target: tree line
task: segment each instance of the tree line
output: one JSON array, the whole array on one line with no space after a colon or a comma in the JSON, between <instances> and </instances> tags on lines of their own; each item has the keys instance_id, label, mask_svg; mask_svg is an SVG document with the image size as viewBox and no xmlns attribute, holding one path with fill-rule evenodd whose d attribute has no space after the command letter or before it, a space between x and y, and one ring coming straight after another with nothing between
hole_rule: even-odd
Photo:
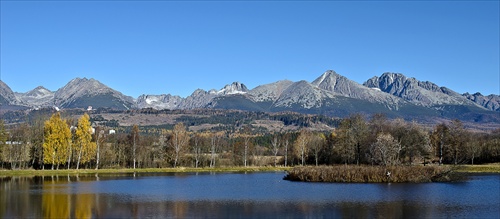
<instances>
[{"instance_id":1,"label":"tree line","mask_svg":"<svg viewBox=\"0 0 500 219\"><path fill-rule=\"evenodd\" d=\"M125 132L119 133L108 132L110 128L94 124L86 113L77 120L64 119L58 111L49 118L40 118L8 127L0 119L0 161L2 169L22 169L31 168L38 169L121 168L144 168L191 167L242 166L287 166L308 165L361 164L391 166L397 165L448 164L474 164L500 161L500 129L489 132L476 132L466 129L461 121L455 120L445 123L440 123L429 129L415 122L410 122L399 119L389 119L382 114L376 114L368 118L360 114L355 114L340 120L333 131L314 131L305 125L297 131L263 132L250 124L243 124L234 129L222 130L192 131L183 122L179 122L170 129L161 129L159 134L149 134L145 127L134 125Z\"/></svg>"}]
</instances>

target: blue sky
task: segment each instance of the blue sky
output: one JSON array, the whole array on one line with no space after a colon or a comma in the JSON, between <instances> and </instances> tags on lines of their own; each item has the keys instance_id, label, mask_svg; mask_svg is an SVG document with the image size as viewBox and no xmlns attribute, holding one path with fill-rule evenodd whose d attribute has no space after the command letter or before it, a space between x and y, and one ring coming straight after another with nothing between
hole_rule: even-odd
<instances>
[{"instance_id":1,"label":"blue sky","mask_svg":"<svg viewBox=\"0 0 500 219\"><path fill-rule=\"evenodd\" d=\"M76 77L94 78L111 87L135 98L142 94L159 94L168 93L185 97L197 89L218 89L237 80L250 88L284 79L295 81L303 80L312 81L325 71L330 69L359 83L385 72L398 72L423 81L430 81L462 93L500 94L499 1L297 1L240 1L236 2L214 1L104 1L1 1L1 79L17 92L26 92L40 85L54 91Z\"/></svg>"}]
</instances>

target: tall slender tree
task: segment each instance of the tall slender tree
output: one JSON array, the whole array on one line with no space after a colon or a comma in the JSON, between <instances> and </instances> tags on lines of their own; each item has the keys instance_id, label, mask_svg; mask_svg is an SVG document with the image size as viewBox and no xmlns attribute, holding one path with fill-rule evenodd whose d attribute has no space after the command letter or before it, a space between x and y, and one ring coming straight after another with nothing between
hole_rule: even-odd
<instances>
[{"instance_id":1,"label":"tall slender tree","mask_svg":"<svg viewBox=\"0 0 500 219\"><path fill-rule=\"evenodd\" d=\"M444 123L440 123L434 127L434 129L431 135L431 142L434 147L436 153L439 158L439 165L443 165L443 152L448 140L449 130L448 126Z\"/></svg>"},{"instance_id":2,"label":"tall slender tree","mask_svg":"<svg viewBox=\"0 0 500 219\"><path fill-rule=\"evenodd\" d=\"M96 170L99 169L100 162L101 146L105 139L104 140L105 136L104 131L101 127L97 126L95 130L96 130L94 134L95 134L96 153L96 166L95 168Z\"/></svg>"},{"instance_id":3,"label":"tall slender tree","mask_svg":"<svg viewBox=\"0 0 500 219\"><path fill-rule=\"evenodd\" d=\"M136 169L136 155L137 145L139 142L139 138L140 134L139 133L139 129L138 125L134 124L131 132L130 135L129 135L132 146L133 165L133 169Z\"/></svg>"},{"instance_id":4,"label":"tall slender tree","mask_svg":"<svg viewBox=\"0 0 500 219\"><path fill-rule=\"evenodd\" d=\"M91 141L92 139L92 132L93 130L90 123L90 117L86 113L79 118L77 128L75 132L76 141L76 145L78 152L78 159L76 169L79 169L80 163L85 164L91 160L95 154L96 147L95 143Z\"/></svg>"},{"instance_id":5,"label":"tall slender tree","mask_svg":"<svg viewBox=\"0 0 500 219\"><path fill-rule=\"evenodd\" d=\"M44 164L52 164L51 170L55 167L59 168L59 165L66 162L67 153L68 153L71 136L70 129L65 121L62 120L59 112L54 114L53 114L49 120L45 122L44 131L44 137L45 135L43 146Z\"/></svg>"},{"instance_id":6,"label":"tall slender tree","mask_svg":"<svg viewBox=\"0 0 500 219\"><path fill-rule=\"evenodd\" d=\"M289 141L290 135L289 133L285 133L283 136L282 141L281 141L283 145L284 151L284 166L287 167L288 155L288 150L290 139Z\"/></svg>"},{"instance_id":7,"label":"tall slender tree","mask_svg":"<svg viewBox=\"0 0 500 219\"><path fill-rule=\"evenodd\" d=\"M315 163L316 166L318 166L319 159L319 155L325 145L326 139L325 135L321 133L317 133L312 135L311 134L310 143L311 147L313 155L314 155Z\"/></svg>"},{"instance_id":8,"label":"tall slender tree","mask_svg":"<svg viewBox=\"0 0 500 219\"><path fill-rule=\"evenodd\" d=\"M277 155L279 151L281 141L280 143L279 140L278 135L276 132L273 136L272 141L271 139L272 150L274 157L274 165L276 168L277 164Z\"/></svg>"},{"instance_id":9,"label":"tall slender tree","mask_svg":"<svg viewBox=\"0 0 500 219\"><path fill-rule=\"evenodd\" d=\"M178 162L179 162L179 158L182 154L183 150L187 147L190 138L185 126L183 123L179 123L174 126L174 127L171 133L170 142L170 144L174 150L174 168L176 167Z\"/></svg>"},{"instance_id":10,"label":"tall slender tree","mask_svg":"<svg viewBox=\"0 0 500 219\"><path fill-rule=\"evenodd\" d=\"M310 141L311 137L311 132L305 129L302 129L299 134L295 142L294 147L294 151L296 155L300 158L301 162L301 166L304 166L305 164L305 160L307 155L308 149L308 145Z\"/></svg>"}]
</instances>

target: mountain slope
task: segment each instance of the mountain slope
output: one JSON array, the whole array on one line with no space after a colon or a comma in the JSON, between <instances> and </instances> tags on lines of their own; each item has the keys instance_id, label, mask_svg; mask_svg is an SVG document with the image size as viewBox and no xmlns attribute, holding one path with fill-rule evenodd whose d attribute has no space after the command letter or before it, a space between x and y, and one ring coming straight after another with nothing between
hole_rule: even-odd
<instances>
[{"instance_id":1,"label":"mountain slope","mask_svg":"<svg viewBox=\"0 0 500 219\"><path fill-rule=\"evenodd\" d=\"M184 99L179 96L173 96L169 94L164 94L160 95L140 95L136 101L136 107L140 109L145 108L151 108L159 110L164 109L168 109L170 110L177 109L179 105L183 100Z\"/></svg>"},{"instance_id":2,"label":"mountain slope","mask_svg":"<svg viewBox=\"0 0 500 219\"><path fill-rule=\"evenodd\" d=\"M22 102L17 98L15 94L7 84L0 80L0 105L22 105Z\"/></svg>"},{"instance_id":3,"label":"mountain slope","mask_svg":"<svg viewBox=\"0 0 500 219\"><path fill-rule=\"evenodd\" d=\"M343 76L338 74L334 71L329 70L322 74L322 75L312 82L312 86L313 85L317 87L331 92L337 95L368 101L374 103L379 103L384 104L390 108L394 108L397 109L398 105L402 104L405 101L401 101L401 99L387 94L376 89L371 89L358 83L351 80Z\"/></svg>"},{"instance_id":4,"label":"mountain slope","mask_svg":"<svg viewBox=\"0 0 500 219\"><path fill-rule=\"evenodd\" d=\"M79 78L75 78L63 87L56 91L54 95L54 102L56 106L67 108L85 108L90 105L95 108L104 107L119 109L129 109L133 107L134 103L134 99L108 87L95 79Z\"/></svg>"},{"instance_id":5,"label":"mountain slope","mask_svg":"<svg viewBox=\"0 0 500 219\"><path fill-rule=\"evenodd\" d=\"M370 79L363 84L366 87L378 89L389 94L399 97L415 104L427 107L446 105L476 105L471 102L459 94L445 87L440 87L433 83L427 81L425 82L419 81L414 78L409 78L402 74L398 73L385 73L378 77L376 76Z\"/></svg>"},{"instance_id":6,"label":"mountain slope","mask_svg":"<svg viewBox=\"0 0 500 219\"><path fill-rule=\"evenodd\" d=\"M41 107L52 106L54 103L54 92L51 91L42 86L39 86L34 89L25 93L15 93L18 98L23 102L25 103L31 107L36 107L34 108Z\"/></svg>"},{"instance_id":7,"label":"mountain slope","mask_svg":"<svg viewBox=\"0 0 500 219\"><path fill-rule=\"evenodd\" d=\"M279 81L272 83L258 86L248 92L254 102L272 102L276 101L287 88L294 83L294 82L287 80L281 80L283 81Z\"/></svg>"},{"instance_id":8,"label":"mountain slope","mask_svg":"<svg viewBox=\"0 0 500 219\"><path fill-rule=\"evenodd\" d=\"M473 94L466 93L462 95L468 99L482 106L487 109L494 111L500 111L500 96L498 95L491 94L487 96L483 96L481 93L477 93Z\"/></svg>"}]
</instances>

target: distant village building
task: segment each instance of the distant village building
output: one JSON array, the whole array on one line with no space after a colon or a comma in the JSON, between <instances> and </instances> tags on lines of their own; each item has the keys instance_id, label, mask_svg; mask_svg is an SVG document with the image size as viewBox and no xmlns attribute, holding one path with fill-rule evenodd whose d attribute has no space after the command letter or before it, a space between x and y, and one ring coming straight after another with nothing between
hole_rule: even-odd
<instances>
[{"instance_id":1,"label":"distant village building","mask_svg":"<svg viewBox=\"0 0 500 219\"><path fill-rule=\"evenodd\" d=\"M87 111L92 111L93 109L93 107L92 106L88 106Z\"/></svg>"},{"instance_id":2,"label":"distant village building","mask_svg":"<svg viewBox=\"0 0 500 219\"><path fill-rule=\"evenodd\" d=\"M116 131L112 129L110 129L109 132L109 134L116 134Z\"/></svg>"}]
</instances>

